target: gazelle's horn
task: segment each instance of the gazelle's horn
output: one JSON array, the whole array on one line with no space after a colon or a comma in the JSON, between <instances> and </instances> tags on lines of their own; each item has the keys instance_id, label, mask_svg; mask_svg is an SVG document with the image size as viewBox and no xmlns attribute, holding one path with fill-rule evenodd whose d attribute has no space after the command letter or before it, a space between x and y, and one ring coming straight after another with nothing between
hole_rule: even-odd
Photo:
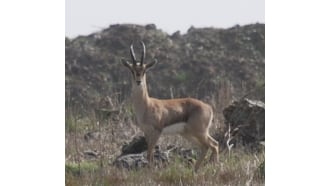
<instances>
[{"instance_id":1,"label":"gazelle's horn","mask_svg":"<svg viewBox=\"0 0 330 186\"><path fill-rule=\"evenodd\" d=\"M140 43L142 47L141 61L141 67L143 64L144 60L146 51L145 47L145 43L144 45L143 41L140 41Z\"/></svg>"},{"instance_id":2,"label":"gazelle's horn","mask_svg":"<svg viewBox=\"0 0 330 186\"><path fill-rule=\"evenodd\" d=\"M133 47L133 44L131 44L130 48L130 52L133 63L133 65L136 65L136 59Z\"/></svg>"}]
</instances>

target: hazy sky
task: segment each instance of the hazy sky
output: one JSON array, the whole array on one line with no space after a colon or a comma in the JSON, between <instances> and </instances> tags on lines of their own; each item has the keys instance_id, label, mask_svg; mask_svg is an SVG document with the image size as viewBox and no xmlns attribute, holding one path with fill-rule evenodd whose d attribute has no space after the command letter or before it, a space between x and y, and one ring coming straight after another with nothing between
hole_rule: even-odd
<instances>
[{"instance_id":1,"label":"hazy sky","mask_svg":"<svg viewBox=\"0 0 330 186\"><path fill-rule=\"evenodd\" d=\"M65 35L71 38L80 35L86 35L108 27L109 25L114 24L130 23L137 24L144 24L154 23L157 27L170 34L178 30L185 33L190 26L199 27L211 27L227 28L238 24L242 25L256 22L265 23L265 4L264 0L192 0L134 0L75 0L66 0L66 12Z\"/></svg>"}]
</instances>

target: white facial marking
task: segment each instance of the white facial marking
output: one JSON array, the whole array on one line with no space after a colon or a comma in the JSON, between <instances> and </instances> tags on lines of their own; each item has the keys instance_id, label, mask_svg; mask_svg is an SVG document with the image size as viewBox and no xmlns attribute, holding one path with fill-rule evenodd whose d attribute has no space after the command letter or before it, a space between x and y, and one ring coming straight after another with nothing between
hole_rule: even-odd
<instances>
[{"instance_id":1,"label":"white facial marking","mask_svg":"<svg viewBox=\"0 0 330 186\"><path fill-rule=\"evenodd\" d=\"M178 134L183 132L186 124L185 122L178 122L180 123L176 123L166 127L162 130L162 134Z\"/></svg>"}]
</instances>

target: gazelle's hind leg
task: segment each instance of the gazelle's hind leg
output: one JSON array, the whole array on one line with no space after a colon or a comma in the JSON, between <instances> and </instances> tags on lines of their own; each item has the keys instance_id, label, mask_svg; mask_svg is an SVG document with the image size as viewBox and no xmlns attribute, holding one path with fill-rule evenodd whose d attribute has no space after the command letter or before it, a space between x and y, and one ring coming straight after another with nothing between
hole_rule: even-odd
<instances>
[{"instance_id":1,"label":"gazelle's hind leg","mask_svg":"<svg viewBox=\"0 0 330 186\"><path fill-rule=\"evenodd\" d=\"M212 125L213 116L213 112L211 109L211 115L208 123L208 127L206 133L207 140L206 138L207 143L206 144L211 148L212 152L210 159L211 160L214 162L218 162L219 160L219 145L217 141L212 137L209 135L209 131L208 131L210 126Z\"/></svg>"},{"instance_id":2,"label":"gazelle's hind leg","mask_svg":"<svg viewBox=\"0 0 330 186\"><path fill-rule=\"evenodd\" d=\"M211 137L208 132L209 128L212 123L213 115L212 109L213 108L209 107L209 111L205 110L206 109L197 110L198 112L190 117L188 121L188 126L192 126L190 127L188 133L192 134L196 138L199 143L201 148L201 152L200 156L197 160L195 166L195 170L196 172L199 168L204 159L207 154L208 149L211 148L212 152L211 158L215 160L216 161L218 161L218 153L219 151L218 146L218 142Z\"/></svg>"},{"instance_id":3,"label":"gazelle's hind leg","mask_svg":"<svg viewBox=\"0 0 330 186\"><path fill-rule=\"evenodd\" d=\"M201 135L197 138L199 142L201 148L201 152L200 156L197 160L195 166L195 170L196 172L199 168L204 159L207 154L208 149L211 148L212 152L211 159L216 162L218 162L218 152L219 154L218 146L218 142L214 139L208 134L204 135Z\"/></svg>"},{"instance_id":4,"label":"gazelle's hind leg","mask_svg":"<svg viewBox=\"0 0 330 186\"><path fill-rule=\"evenodd\" d=\"M196 162L195 167L195 171L196 173L199 168L201 164L205 158L206 155L208 151L208 147L206 146L201 146L201 153Z\"/></svg>"},{"instance_id":5,"label":"gazelle's hind leg","mask_svg":"<svg viewBox=\"0 0 330 186\"><path fill-rule=\"evenodd\" d=\"M217 141L212 137L208 134L207 136L208 140L209 144L208 142L210 149L211 147L212 153L210 159L211 160L217 163L219 162L219 146Z\"/></svg>"}]
</instances>

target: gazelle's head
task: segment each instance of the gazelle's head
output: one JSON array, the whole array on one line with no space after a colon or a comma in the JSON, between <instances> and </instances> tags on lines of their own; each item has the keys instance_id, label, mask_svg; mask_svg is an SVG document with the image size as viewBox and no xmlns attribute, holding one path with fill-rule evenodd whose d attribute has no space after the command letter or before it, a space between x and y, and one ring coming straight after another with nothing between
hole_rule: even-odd
<instances>
[{"instance_id":1,"label":"gazelle's head","mask_svg":"<svg viewBox=\"0 0 330 186\"><path fill-rule=\"evenodd\" d=\"M136 59L133 47L133 44L131 44L130 49L130 54L132 59L132 63L127 62L129 61L122 60L123 65L124 65L131 71L132 75L134 81L138 86L145 82L145 75L149 68L153 66L153 65L157 63L157 59L152 62L147 64L144 64L144 60L146 51L144 43L141 40L140 43L142 45L142 49L141 60L139 61Z\"/></svg>"}]
</instances>

